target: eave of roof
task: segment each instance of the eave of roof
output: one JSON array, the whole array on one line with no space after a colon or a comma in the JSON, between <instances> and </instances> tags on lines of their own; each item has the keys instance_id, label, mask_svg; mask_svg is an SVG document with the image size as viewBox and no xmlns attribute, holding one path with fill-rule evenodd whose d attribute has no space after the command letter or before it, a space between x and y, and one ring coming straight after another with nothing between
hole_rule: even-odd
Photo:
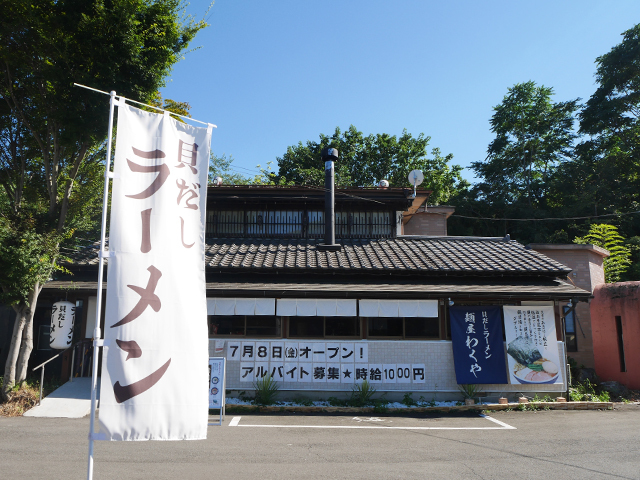
<instances>
[{"instance_id":1,"label":"eave of roof","mask_svg":"<svg viewBox=\"0 0 640 480\"><path fill-rule=\"evenodd\" d=\"M588 299L592 293L557 279L529 279L525 281L516 279L488 279L484 282L470 279L449 279L445 282L417 282L412 279L375 278L365 277L356 282L349 281L344 278L306 277L307 281L290 276L284 276L262 275L257 278L253 276L221 274L207 282L207 296L241 297L298 298L408 298L433 299L438 298L471 299L538 299L545 300ZM49 281L43 287L44 292L64 290L79 292L96 291L97 281L70 282L66 281Z\"/></svg>"},{"instance_id":2,"label":"eave of roof","mask_svg":"<svg viewBox=\"0 0 640 480\"><path fill-rule=\"evenodd\" d=\"M239 202L243 204L267 203L271 206L282 204L302 204L324 206L325 198L325 187L305 186L275 186L253 185L223 185L208 187L207 200L208 205L223 204L232 204L237 206ZM374 208L386 207L405 210L411 206L414 201L411 188L392 188L360 187L358 188L335 188L335 201L338 208L350 205L359 205ZM420 190L420 194L427 198L431 191Z\"/></svg>"}]
</instances>

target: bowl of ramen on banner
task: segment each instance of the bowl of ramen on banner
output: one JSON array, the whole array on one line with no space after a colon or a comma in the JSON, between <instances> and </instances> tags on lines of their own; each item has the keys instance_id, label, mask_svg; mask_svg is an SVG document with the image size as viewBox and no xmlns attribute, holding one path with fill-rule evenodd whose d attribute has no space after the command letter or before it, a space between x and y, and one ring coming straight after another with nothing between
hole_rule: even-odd
<instances>
[{"instance_id":1,"label":"bowl of ramen on banner","mask_svg":"<svg viewBox=\"0 0 640 480\"><path fill-rule=\"evenodd\" d=\"M559 367L553 362L545 358L541 353L537 346L533 343L529 337L519 336L508 344L507 352L515 362L512 366L511 371L520 384L552 384L557 381L559 374Z\"/></svg>"}]
</instances>

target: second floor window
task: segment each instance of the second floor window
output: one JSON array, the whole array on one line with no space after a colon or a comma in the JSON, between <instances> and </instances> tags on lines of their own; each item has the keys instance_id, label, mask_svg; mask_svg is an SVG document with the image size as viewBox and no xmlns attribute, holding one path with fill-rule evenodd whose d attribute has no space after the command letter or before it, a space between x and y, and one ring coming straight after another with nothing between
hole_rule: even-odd
<instances>
[{"instance_id":1,"label":"second floor window","mask_svg":"<svg viewBox=\"0 0 640 480\"><path fill-rule=\"evenodd\" d=\"M233 237L266 238L323 238L325 223L324 210L210 210L207 214L206 236L210 238L228 238ZM335 210L336 238L389 238L395 236L396 228L394 211L367 211Z\"/></svg>"}]
</instances>

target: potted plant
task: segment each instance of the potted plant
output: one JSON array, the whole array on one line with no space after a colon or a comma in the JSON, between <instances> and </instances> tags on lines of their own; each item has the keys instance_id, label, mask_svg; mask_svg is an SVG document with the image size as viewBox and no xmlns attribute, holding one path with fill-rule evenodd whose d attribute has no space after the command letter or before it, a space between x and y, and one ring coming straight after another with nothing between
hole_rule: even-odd
<instances>
[{"instance_id":1,"label":"potted plant","mask_svg":"<svg viewBox=\"0 0 640 480\"><path fill-rule=\"evenodd\" d=\"M473 384L459 384L459 388L463 396L466 405L475 405L475 397L477 397L481 390L480 386Z\"/></svg>"}]
</instances>

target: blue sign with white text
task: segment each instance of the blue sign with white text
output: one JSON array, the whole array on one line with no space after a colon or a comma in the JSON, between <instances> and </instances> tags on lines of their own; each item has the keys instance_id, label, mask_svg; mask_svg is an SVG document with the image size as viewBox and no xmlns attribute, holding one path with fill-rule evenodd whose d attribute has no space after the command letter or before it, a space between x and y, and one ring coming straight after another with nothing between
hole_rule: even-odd
<instances>
[{"instance_id":1,"label":"blue sign with white text","mask_svg":"<svg viewBox=\"0 0 640 480\"><path fill-rule=\"evenodd\" d=\"M457 384L504 384L508 383L503 340L503 326L500 306L452 306L449 310L450 315L451 333Z\"/></svg>"}]
</instances>

